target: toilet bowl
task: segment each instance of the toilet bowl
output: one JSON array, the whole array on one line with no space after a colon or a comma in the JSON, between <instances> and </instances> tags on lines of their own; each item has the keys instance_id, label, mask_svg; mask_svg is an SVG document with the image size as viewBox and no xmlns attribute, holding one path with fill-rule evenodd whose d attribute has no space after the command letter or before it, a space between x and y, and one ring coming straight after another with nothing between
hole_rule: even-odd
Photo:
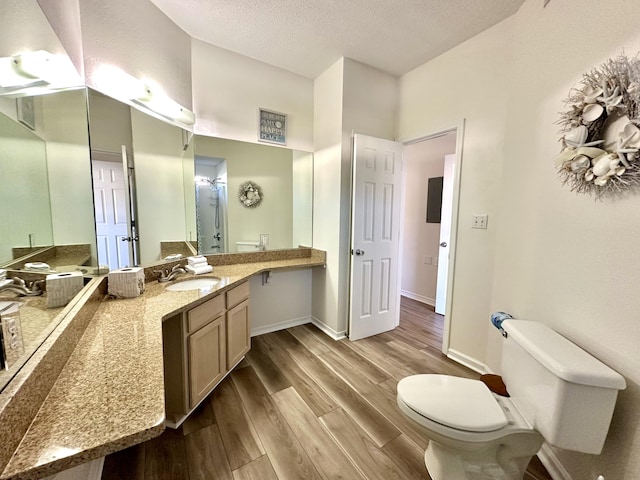
<instances>
[{"instance_id":1,"label":"toilet bowl","mask_svg":"<svg viewBox=\"0 0 640 480\"><path fill-rule=\"evenodd\" d=\"M432 480L522 480L528 463L544 442L559 448L593 454L601 453L608 432L618 392L627 386L623 377L562 336L540 322L509 319L502 322L502 376L511 397L502 397L492 393L484 383L478 380L436 374L414 375L402 379L397 385L397 402L400 409L430 440L425 453L425 463Z\"/></svg>"},{"instance_id":2,"label":"toilet bowl","mask_svg":"<svg viewBox=\"0 0 640 480\"><path fill-rule=\"evenodd\" d=\"M397 400L400 410L418 425L420 429L430 440L425 456L425 464L433 480L501 480L522 479L530 458L538 452L544 439L538 432L531 427L508 399L495 395L480 381L444 375L425 374L406 377L399 382Z\"/></svg>"}]
</instances>

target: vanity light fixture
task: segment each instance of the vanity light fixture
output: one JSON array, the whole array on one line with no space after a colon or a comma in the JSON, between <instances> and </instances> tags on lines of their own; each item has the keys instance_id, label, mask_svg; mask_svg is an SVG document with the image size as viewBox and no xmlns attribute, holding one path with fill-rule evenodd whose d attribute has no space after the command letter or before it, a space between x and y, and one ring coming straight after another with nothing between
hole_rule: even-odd
<instances>
[{"instance_id":1,"label":"vanity light fixture","mask_svg":"<svg viewBox=\"0 0 640 480\"><path fill-rule=\"evenodd\" d=\"M44 50L39 50L20 53L9 57L0 57L0 95L18 96L44 94L53 91L64 89L81 84L81 80L75 68L68 58L63 55L53 54Z\"/></svg>"},{"instance_id":2,"label":"vanity light fixture","mask_svg":"<svg viewBox=\"0 0 640 480\"><path fill-rule=\"evenodd\" d=\"M195 122L195 114L188 109L182 106L170 98L157 86L151 86L148 84L144 84L143 94L130 99L135 103L141 105L158 114L170 120L174 120L185 125L193 125Z\"/></svg>"}]
</instances>

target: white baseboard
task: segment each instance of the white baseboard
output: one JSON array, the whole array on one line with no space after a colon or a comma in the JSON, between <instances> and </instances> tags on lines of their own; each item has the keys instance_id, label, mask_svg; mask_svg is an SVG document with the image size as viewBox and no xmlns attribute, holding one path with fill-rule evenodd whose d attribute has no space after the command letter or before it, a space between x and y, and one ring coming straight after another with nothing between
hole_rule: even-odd
<instances>
[{"instance_id":1,"label":"white baseboard","mask_svg":"<svg viewBox=\"0 0 640 480\"><path fill-rule=\"evenodd\" d=\"M453 349L449 349L447 352L447 357L452 360L469 368L481 374L484 374L490 372L489 367L483 363L467 355Z\"/></svg>"},{"instance_id":2,"label":"white baseboard","mask_svg":"<svg viewBox=\"0 0 640 480\"><path fill-rule=\"evenodd\" d=\"M572 478L562 465L557 457L547 444L543 444L538 456L550 475L555 480L573 480Z\"/></svg>"},{"instance_id":3,"label":"white baseboard","mask_svg":"<svg viewBox=\"0 0 640 480\"><path fill-rule=\"evenodd\" d=\"M340 340L346 338L346 331L336 331L329 327L318 319L312 316L311 319L311 323L312 323L326 334L335 340Z\"/></svg>"},{"instance_id":4,"label":"white baseboard","mask_svg":"<svg viewBox=\"0 0 640 480\"><path fill-rule=\"evenodd\" d=\"M307 316L299 318L288 320L256 328L251 330L251 335L252 337L261 335L305 324L313 322L311 316Z\"/></svg>"},{"instance_id":5,"label":"white baseboard","mask_svg":"<svg viewBox=\"0 0 640 480\"><path fill-rule=\"evenodd\" d=\"M404 290L401 290L401 295L417 301L431 306L435 307L435 299L428 297L412 292Z\"/></svg>"}]
</instances>

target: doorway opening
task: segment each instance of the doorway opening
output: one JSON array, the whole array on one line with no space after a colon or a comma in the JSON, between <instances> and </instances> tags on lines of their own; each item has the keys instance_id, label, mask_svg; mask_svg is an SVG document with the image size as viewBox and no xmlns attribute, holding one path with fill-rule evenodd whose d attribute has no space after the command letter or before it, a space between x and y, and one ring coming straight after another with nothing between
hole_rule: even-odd
<instances>
[{"instance_id":1,"label":"doorway opening","mask_svg":"<svg viewBox=\"0 0 640 480\"><path fill-rule=\"evenodd\" d=\"M227 169L225 159L212 157L195 156L195 197L196 203L197 247L198 253L204 255L229 252L229 247L227 239L227 207L228 203L227 180Z\"/></svg>"},{"instance_id":2,"label":"doorway opening","mask_svg":"<svg viewBox=\"0 0 640 480\"><path fill-rule=\"evenodd\" d=\"M401 245L400 290L401 295L427 305L443 317L442 353L447 354L449 343L450 317L454 264L455 240L457 228L457 209L462 135L460 126L404 142L403 158L404 162Z\"/></svg>"}]
</instances>

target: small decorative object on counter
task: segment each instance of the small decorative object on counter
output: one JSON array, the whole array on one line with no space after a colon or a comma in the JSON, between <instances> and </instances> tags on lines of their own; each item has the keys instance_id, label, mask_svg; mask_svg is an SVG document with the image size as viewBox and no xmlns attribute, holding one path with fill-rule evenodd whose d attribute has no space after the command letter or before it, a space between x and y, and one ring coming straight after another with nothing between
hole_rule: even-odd
<instances>
[{"instance_id":1,"label":"small decorative object on counter","mask_svg":"<svg viewBox=\"0 0 640 480\"><path fill-rule=\"evenodd\" d=\"M69 272L46 275L47 308L52 308L64 306L70 301L82 290L84 283L83 274L77 271L75 272Z\"/></svg>"},{"instance_id":2,"label":"small decorative object on counter","mask_svg":"<svg viewBox=\"0 0 640 480\"><path fill-rule=\"evenodd\" d=\"M19 311L20 303L11 301L4 301L0 303L0 347L2 360L2 368L8 370L24 352L24 346L23 342Z\"/></svg>"},{"instance_id":3,"label":"small decorative object on counter","mask_svg":"<svg viewBox=\"0 0 640 480\"><path fill-rule=\"evenodd\" d=\"M109 295L119 298L132 298L140 296L144 292L145 286L145 282L144 271L142 267L126 267L109 272L108 277L108 291Z\"/></svg>"},{"instance_id":4,"label":"small decorative object on counter","mask_svg":"<svg viewBox=\"0 0 640 480\"><path fill-rule=\"evenodd\" d=\"M572 89L566 102L569 109L562 113L558 123L562 126L562 152L554 159L563 184L568 184L573 192L590 194L598 198L609 195L622 193L630 188L640 187L640 61L638 57L630 59L624 55L620 55L588 73L584 74L580 86Z\"/></svg>"}]
</instances>

